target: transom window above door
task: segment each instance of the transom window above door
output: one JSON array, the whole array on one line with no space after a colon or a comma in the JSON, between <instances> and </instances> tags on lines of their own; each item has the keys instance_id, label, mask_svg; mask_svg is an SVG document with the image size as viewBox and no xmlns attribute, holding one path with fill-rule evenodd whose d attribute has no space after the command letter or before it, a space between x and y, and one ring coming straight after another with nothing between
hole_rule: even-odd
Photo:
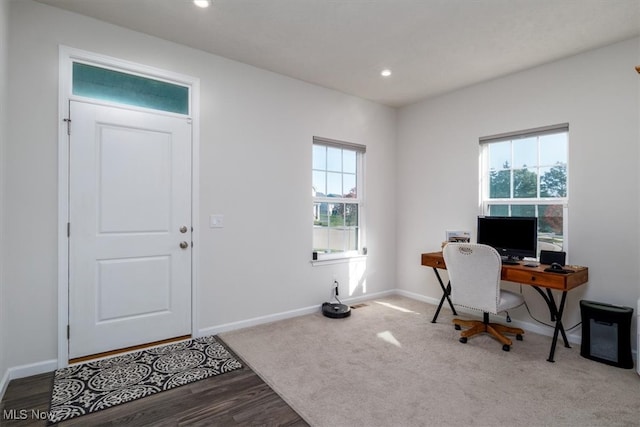
<instances>
[{"instance_id":1,"label":"transom window above door","mask_svg":"<svg viewBox=\"0 0 640 427\"><path fill-rule=\"evenodd\" d=\"M74 61L72 68L72 95L121 104L186 115L190 114L189 107L189 87L147 77Z\"/></svg>"}]
</instances>

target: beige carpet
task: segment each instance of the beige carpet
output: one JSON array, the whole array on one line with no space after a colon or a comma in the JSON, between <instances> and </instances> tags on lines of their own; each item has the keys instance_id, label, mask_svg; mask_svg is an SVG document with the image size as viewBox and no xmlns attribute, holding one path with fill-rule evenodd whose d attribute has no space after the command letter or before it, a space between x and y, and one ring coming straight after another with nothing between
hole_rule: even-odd
<instances>
[{"instance_id":1,"label":"beige carpet","mask_svg":"<svg viewBox=\"0 0 640 427\"><path fill-rule=\"evenodd\" d=\"M503 352L501 344L486 335L471 338L467 344L459 343L451 321L451 312L443 309L437 324L430 323L436 307L415 300L394 296L366 302L366 306L355 309L349 319L329 319L318 313L221 334L221 338L303 417L313 426L622 426L640 426L640 378L635 370L613 367L580 357L579 345L568 350L559 342L554 363L546 362L551 338L526 332L523 342L515 341L510 352Z\"/></svg>"}]
</instances>

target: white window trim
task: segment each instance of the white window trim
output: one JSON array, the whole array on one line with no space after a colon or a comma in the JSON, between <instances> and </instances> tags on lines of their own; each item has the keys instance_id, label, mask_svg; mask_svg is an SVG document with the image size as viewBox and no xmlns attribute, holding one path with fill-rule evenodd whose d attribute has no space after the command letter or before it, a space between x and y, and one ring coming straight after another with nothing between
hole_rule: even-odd
<instances>
[{"instance_id":1,"label":"white window trim","mask_svg":"<svg viewBox=\"0 0 640 427\"><path fill-rule=\"evenodd\" d=\"M366 151L365 145L314 136L312 145L319 145L357 151L357 171L356 178L358 193L358 234L359 250L332 253L326 254L316 253L317 259L313 259L309 262L314 266L329 265L339 263L346 263L367 257L366 238L366 216L365 201L366 197L365 192L365 163L364 159ZM354 203L354 199L347 198L325 197L312 197L312 203L320 202L333 203Z\"/></svg>"},{"instance_id":2,"label":"white window trim","mask_svg":"<svg viewBox=\"0 0 640 427\"><path fill-rule=\"evenodd\" d=\"M366 259L367 255L357 253L355 254L346 256L338 257L331 257L323 258L315 260L311 260L310 263L314 266L318 266L338 264L345 263L350 263L361 260Z\"/></svg>"},{"instance_id":3,"label":"white window trim","mask_svg":"<svg viewBox=\"0 0 640 427\"><path fill-rule=\"evenodd\" d=\"M489 170L488 157L488 151L486 148L489 144L540 135L562 132L567 132L567 144L569 143L569 123L562 123L555 125L547 126L520 131L512 132L489 136L479 138L480 148L480 165L479 172L480 174L479 215L489 215L489 205L543 205L547 204L562 205L563 215L563 251L568 253L569 243L569 230L568 217L569 195L569 146L567 145L567 183L566 181L567 191L566 196L561 198L504 198L488 199L489 185L488 174Z\"/></svg>"}]
</instances>

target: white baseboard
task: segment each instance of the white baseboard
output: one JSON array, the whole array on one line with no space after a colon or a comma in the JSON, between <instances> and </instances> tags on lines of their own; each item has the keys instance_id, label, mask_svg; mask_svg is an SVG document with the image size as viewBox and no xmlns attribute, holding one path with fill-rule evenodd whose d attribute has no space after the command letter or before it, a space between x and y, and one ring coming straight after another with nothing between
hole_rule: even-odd
<instances>
[{"instance_id":1,"label":"white baseboard","mask_svg":"<svg viewBox=\"0 0 640 427\"><path fill-rule=\"evenodd\" d=\"M23 378L48 372L52 372L58 368L58 362L55 358L51 360L48 360L9 368L5 373L0 383L0 400L2 399L10 381L16 379Z\"/></svg>"},{"instance_id":2,"label":"white baseboard","mask_svg":"<svg viewBox=\"0 0 640 427\"><path fill-rule=\"evenodd\" d=\"M258 325L300 316L313 313L318 310L318 306L314 306L263 316L257 317L245 320L218 325L197 330L197 337L203 337L245 328Z\"/></svg>"},{"instance_id":3,"label":"white baseboard","mask_svg":"<svg viewBox=\"0 0 640 427\"><path fill-rule=\"evenodd\" d=\"M400 289L396 289L394 293L397 295L403 296L412 299L428 303L434 305L438 305L439 303L439 299L434 298L415 293Z\"/></svg>"},{"instance_id":4,"label":"white baseboard","mask_svg":"<svg viewBox=\"0 0 640 427\"><path fill-rule=\"evenodd\" d=\"M299 309L283 312L257 317L245 320L218 325L197 330L197 337L209 336L231 331L259 325L309 314L312 314L320 311L321 305L315 305ZM390 290L373 294L369 294L362 296L347 298L342 299L341 302L349 304L354 304L363 301L389 296L395 294L396 290Z\"/></svg>"}]
</instances>

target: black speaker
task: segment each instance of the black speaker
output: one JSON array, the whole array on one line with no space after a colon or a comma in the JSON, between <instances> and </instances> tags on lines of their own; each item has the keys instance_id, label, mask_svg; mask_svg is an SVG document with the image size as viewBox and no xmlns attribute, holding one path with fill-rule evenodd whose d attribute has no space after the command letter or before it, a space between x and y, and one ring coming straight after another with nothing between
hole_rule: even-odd
<instances>
[{"instance_id":1,"label":"black speaker","mask_svg":"<svg viewBox=\"0 0 640 427\"><path fill-rule=\"evenodd\" d=\"M633 308L605 304L591 301L581 300L580 305L582 320L582 331L581 356L610 365L628 369L633 368L630 339L630 330Z\"/></svg>"},{"instance_id":2,"label":"black speaker","mask_svg":"<svg viewBox=\"0 0 640 427\"><path fill-rule=\"evenodd\" d=\"M549 264L557 263L564 267L566 260L566 252L557 251L541 250L540 253L540 264Z\"/></svg>"}]
</instances>

